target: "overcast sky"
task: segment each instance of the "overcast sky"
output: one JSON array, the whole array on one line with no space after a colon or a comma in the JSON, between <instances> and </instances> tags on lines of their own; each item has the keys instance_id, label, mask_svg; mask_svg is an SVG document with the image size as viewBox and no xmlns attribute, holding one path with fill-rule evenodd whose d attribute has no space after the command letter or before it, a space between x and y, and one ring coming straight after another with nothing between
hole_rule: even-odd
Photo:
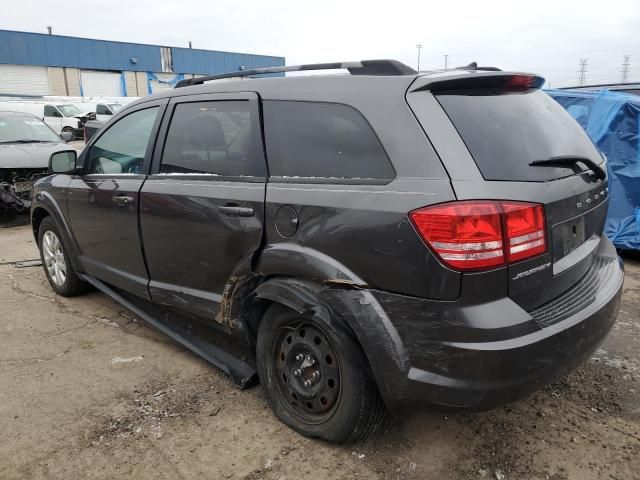
<instances>
[{"instance_id":1,"label":"overcast sky","mask_svg":"<svg viewBox=\"0 0 640 480\"><path fill-rule=\"evenodd\" d=\"M287 64L375 58L396 58L416 68L418 43L422 44L421 69L443 68L444 54L449 54L449 66L463 65L475 60L480 64L541 73L552 86L576 85L580 58L587 58L587 83L620 82L623 55L631 55L630 80L640 81L640 0L524 1L427 1L412 2L400 0L382 2L337 0L307 1L295 0L178 0L80 1L26 0L14 1L2 0L4 7L0 16L0 29L46 32L46 25L52 25L55 34L186 47L190 39L196 48L285 56Z\"/></svg>"}]
</instances>

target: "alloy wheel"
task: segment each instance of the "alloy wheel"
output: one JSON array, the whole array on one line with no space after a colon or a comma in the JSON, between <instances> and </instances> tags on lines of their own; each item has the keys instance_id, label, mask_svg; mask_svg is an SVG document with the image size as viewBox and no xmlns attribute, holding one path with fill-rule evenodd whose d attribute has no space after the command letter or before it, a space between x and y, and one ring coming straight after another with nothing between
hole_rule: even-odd
<instances>
[{"instance_id":1,"label":"alloy wheel","mask_svg":"<svg viewBox=\"0 0 640 480\"><path fill-rule=\"evenodd\" d=\"M64 285L67 277L67 269L61 242L56 234L52 231L48 229L43 236L42 249L44 262L50 277L54 284L60 287Z\"/></svg>"}]
</instances>

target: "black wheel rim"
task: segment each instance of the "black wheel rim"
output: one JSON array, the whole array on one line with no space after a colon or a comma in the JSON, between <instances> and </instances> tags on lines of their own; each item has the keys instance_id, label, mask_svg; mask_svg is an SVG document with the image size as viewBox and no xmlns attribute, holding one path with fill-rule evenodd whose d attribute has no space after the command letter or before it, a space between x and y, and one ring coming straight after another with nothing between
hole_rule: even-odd
<instances>
[{"instance_id":1,"label":"black wheel rim","mask_svg":"<svg viewBox=\"0 0 640 480\"><path fill-rule=\"evenodd\" d=\"M300 320L280 327L275 337L272 349L272 357L277 387L282 400L290 412L305 423L314 424L323 423L333 415L340 400L341 386L341 373L339 360L332 344L325 332L316 325L304 320Z\"/></svg>"}]
</instances>

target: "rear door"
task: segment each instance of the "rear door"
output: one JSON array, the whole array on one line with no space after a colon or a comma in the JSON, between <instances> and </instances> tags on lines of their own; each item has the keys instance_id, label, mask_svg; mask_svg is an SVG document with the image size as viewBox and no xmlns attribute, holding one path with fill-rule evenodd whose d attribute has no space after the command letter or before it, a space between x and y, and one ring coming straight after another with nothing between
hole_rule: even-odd
<instances>
[{"instance_id":1,"label":"rear door","mask_svg":"<svg viewBox=\"0 0 640 480\"><path fill-rule=\"evenodd\" d=\"M250 268L252 256L262 241L266 172L260 123L259 102L256 93L196 95L173 98L162 126L151 174L142 188L140 226L150 277L149 288L153 301L185 309L204 317L211 318L216 314L225 286L234 275Z\"/></svg>"},{"instance_id":2,"label":"rear door","mask_svg":"<svg viewBox=\"0 0 640 480\"><path fill-rule=\"evenodd\" d=\"M436 148L451 178L458 200L482 199L523 201L543 204L546 220L547 254L508 265L508 289L510 297L526 309L531 309L559 295L580 279L590 267L603 234L608 195L606 180L596 179L587 165L581 162L570 165L530 165L534 161L555 158L583 158L605 167L604 160L584 131L566 111L545 93L535 88L507 88L487 81L487 77L481 77L482 85L475 86L472 79L449 82L443 87L436 84L408 94L409 102Z\"/></svg>"},{"instance_id":3,"label":"rear door","mask_svg":"<svg viewBox=\"0 0 640 480\"><path fill-rule=\"evenodd\" d=\"M88 273L110 284L142 297L149 298L147 287L148 275L145 265L138 227L139 193L151 160L152 147L166 100L141 104L131 109L97 136L84 151L80 159L84 166L82 175L74 176L67 190L68 210L73 233L81 250L81 260Z\"/></svg>"}]
</instances>

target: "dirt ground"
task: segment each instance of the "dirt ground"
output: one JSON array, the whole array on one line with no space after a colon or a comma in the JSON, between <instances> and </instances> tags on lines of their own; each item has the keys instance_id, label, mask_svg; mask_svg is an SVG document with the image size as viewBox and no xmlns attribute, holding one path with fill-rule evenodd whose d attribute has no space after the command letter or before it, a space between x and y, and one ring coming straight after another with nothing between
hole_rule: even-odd
<instances>
[{"instance_id":1,"label":"dirt ground","mask_svg":"<svg viewBox=\"0 0 640 480\"><path fill-rule=\"evenodd\" d=\"M335 446L301 437L277 421L269 410L261 387L240 392L225 375L141 322L101 293L93 292L70 300L54 296L40 267L19 268L8 262L38 258L28 225L0 229L0 479L108 479L117 478L156 479L172 478L297 480L302 479L580 479L640 479L640 262L628 258L623 309L613 332L591 360L574 373L527 399L497 410L479 414L447 415L426 410L388 422L383 431L361 445Z\"/></svg>"}]
</instances>

